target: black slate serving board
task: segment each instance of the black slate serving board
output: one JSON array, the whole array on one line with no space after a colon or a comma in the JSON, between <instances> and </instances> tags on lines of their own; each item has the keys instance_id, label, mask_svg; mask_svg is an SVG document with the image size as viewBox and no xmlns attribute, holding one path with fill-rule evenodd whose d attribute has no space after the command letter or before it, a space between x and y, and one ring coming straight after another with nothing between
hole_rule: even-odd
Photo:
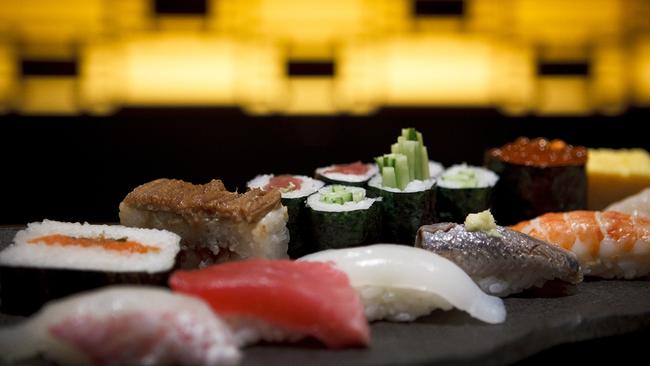
<instances>
[{"instance_id":1,"label":"black slate serving board","mask_svg":"<svg viewBox=\"0 0 650 366\"><path fill-rule=\"evenodd\" d=\"M498 325L485 324L460 311L437 311L412 323L404 324L382 322L372 323L372 345L367 349L329 350L321 348L318 344L307 342L296 345L259 345L245 349L243 366L305 365L395 365L470 364L493 365L513 363L548 348L562 344L630 333L650 329L650 281L589 281L580 284L572 295L553 298L512 297L504 299L508 313L506 323ZM0 228L0 247L8 245L17 229L13 227ZM0 325L18 322L21 318L0 314ZM20 364L43 365L42 361L34 360Z\"/></svg>"}]
</instances>

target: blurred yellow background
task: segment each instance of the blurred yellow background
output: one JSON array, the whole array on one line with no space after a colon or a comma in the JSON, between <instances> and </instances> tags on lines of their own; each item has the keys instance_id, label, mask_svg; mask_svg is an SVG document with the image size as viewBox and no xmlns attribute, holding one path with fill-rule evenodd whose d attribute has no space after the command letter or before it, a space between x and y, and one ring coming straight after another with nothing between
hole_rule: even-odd
<instances>
[{"instance_id":1,"label":"blurred yellow background","mask_svg":"<svg viewBox=\"0 0 650 366\"><path fill-rule=\"evenodd\" d=\"M236 106L251 114L368 114L382 107L490 107L508 114L568 115L619 114L632 106L650 106L650 0L227 0L189 0L183 1L123 0L0 0L0 113L41 114L108 114L127 106Z\"/></svg>"}]
</instances>

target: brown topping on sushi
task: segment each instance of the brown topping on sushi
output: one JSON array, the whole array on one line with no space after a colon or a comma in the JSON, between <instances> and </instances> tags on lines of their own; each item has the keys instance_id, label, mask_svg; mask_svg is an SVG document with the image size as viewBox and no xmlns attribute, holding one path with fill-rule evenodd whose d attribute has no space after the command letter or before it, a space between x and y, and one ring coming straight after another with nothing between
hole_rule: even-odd
<instances>
[{"instance_id":1,"label":"brown topping on sushi","mask_svg":"<svg viewBox=\"0 0 650 366\"><path fill-rule=\"evenodd\" d=\"M549 166L584 165L587 160L587 149L582 146L574 146L566 144L564 141L556 139L551 141L541 138L529 139L524 137L520 137L515 141L498 148L491 149L488 154L492 157L497 158L503 161L515 164L544 167Z\"/></svg>"},{"instance_id":2,"label":"brown topping on sushi","mask_svg":"<svg viewBox=\"0 0 650 366\"><path fill-rule=\"evenodd\" d=\"M123 203L141 209L170 212L182 215L189 220L200 220L206 218L215 218L234 221L256 222L269 212L279 207L281 198L279 191L273 190L266 192L259 189L252 189L245 193L229 192L220 180L213 180L207 184L197 185L179 180L166 179L162 178L139 186L126 196Z\"/></svg>"},{"instance_id":3,"label":"brown topping on sushi","mask_svg":"<svg viewBox=\"0 0 650 366\"><path fill-rule=\"evenodd\" d=\"M86 248L97 247L107 250L121 252L126 252L144 254L151 252L159 252L160 248L153 246L145 245L135 241L131 241L126 238L111 239L102 237L94 238L75 237L59 234L53 234L38 237L28 240L27 243L34 244L42 243L48 245L71 246L78 246Z\"/></svg>"}]
</instances>

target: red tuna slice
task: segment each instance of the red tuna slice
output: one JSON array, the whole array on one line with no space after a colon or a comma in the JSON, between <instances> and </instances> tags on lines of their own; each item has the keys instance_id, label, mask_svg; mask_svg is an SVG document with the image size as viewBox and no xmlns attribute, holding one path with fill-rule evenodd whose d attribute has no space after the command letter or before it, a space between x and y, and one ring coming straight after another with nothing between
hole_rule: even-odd
<instances>
[{"instance_id":1,"label":"red tuna slice","mask_svg":"<svg viewBox=\"0 0 650 366\"><path fill-rule=\"evenodd\" d=\"M365 175L370 169L370 164L365 164L359 161L352 163L348 164L344 164L334 165L330 168L324 171L323 173L337 173L355 175Z\"/></svg>"},{"instance_id":2,"label":"red tuna slice","mask_svg":"<svg viewBox=\"0 0 650 366\"><path fill-rule=\"evenodd\" d=\"M220 316L247 317L262 320L274 326L290 332L312 336L331 348L339 348L355 346L366 346L369 342L369 329L364 313L364 309L356 292L351 286L347 275L327 263L309 262L294 262L287 260L247 260L216 265L199 270L185 271L176 271L171 277L169 283L173 290L203 298Z\"/></svg>"},{"instance_id":3,"label":"red tuna slice","mask_svg":"<svg viewBox=\"0 0 650 366\"><path fill-rule=\"evenodd\" d=\"M270 178L269 182L264 186L264 190L279 189L285 192L297 190L301 188L302 183L302 179L289 175L281 175Z\"/></svg>"}]
</instances>

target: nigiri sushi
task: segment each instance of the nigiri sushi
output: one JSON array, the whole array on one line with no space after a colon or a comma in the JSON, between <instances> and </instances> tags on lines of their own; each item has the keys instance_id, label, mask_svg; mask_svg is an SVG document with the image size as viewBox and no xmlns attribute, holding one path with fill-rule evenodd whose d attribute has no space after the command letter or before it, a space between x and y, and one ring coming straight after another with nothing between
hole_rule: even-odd
<instances>
[{"instance_id":1,"label":"nigiri sushi","mask_svg":"<svg viewBox=\"0 0 650 366\"><path fill-rule=\"evenodd\" d=\"M503 302L500 298L485 294L462 269L448 259L423 249L393 244L376 244L371 246L326 250L300 258L299 261L311 262L315 261L332 263L349 276L352 286L356 288L364 304L366 317L370 321L383 319L402 322L411 321L436 309L450 310L454 307L467 312L472 316L488 323L500 323L505 320L506 312Z\"/></svg>"},{"instance_id":2,"label":"nigiri sushi","mask_svg":"<svg viewBox=\"0 0 650 366\"><path fill-rule=\"evenodd\" d=\"M202 298L231 325L240 344L245 345L261 340L272 341L295 341L306 336L314 337L331 348L368 345L369 341L369 328L363 313L362 305L346 274L325 263L297 262L286 260L247 260L211 266L200 270L174 272L170 279L170 285L173 290Z\"/></svg>"},{"instance_id":3,"label":"nigiri sushi","mask_svg":"<svg viewBox=\"0 0 650 366\"><path fill-rule=\"evenodd\" d=\"M451 260L465 270L486 293L498 296L506 296L534 286L541 287L549 280L557 280L571 284L578 284L583 278L577 258L573 253L525 234L496 225L488 210L478 214L469 214L464 225L452 223L441 223L423 226L419 229L415 246L426 249ZM476 220L485 221L488 225L476 225Z\"/></svg>"},{"instance_id":4,"label":"nigiri sushi","mask_svg":"<svg viewBox=\"0 0 650 366\"><path fill-rule=\"evenodd\" d=\"M607 207L604 211L615 211L624 213L632 215L640 215L650 217L650 188L646 188L638 193L630 196L620 201L614 203Z\"/></svg>"},{"instance_id":5,"label":"nigiri sushi","mask_svg":"<svg viewBox=\"0 0 650 366\"><path fill-rule=\"evenodd\" d=\"M180 294L175 294L166 289L149 287L117 286L80 294L49 303L38 313L21 324L6 328L0 328L0 359L6 362L13 362L41 355L62 364L121 365L235 365L240 361L241 355L230 330L206 304L197 299Z\"/></svg>"},{"instance_id":6,"label":"nigiri sushi","mask_svg":"<svg viewBox=\"0 0 650 366\"><path fill-rule=\"evenodd\" d=\"M511 228L571 251L576 254L585 275L606 278L622 278L629 279L646 276L650 273L650 218L611 211L600 212L596 211L575 211L564 213L548 213L529 221L521 222Z\"/></svg>"}]
</instances>

